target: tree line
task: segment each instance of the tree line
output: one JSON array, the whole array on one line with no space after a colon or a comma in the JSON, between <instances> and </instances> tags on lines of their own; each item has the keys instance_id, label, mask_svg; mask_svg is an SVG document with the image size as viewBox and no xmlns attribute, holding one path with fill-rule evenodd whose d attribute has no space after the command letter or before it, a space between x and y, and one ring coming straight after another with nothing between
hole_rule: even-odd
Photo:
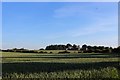
<instances>
[{"instance_id":1,"label":"tree line","mask_svg":"<svg viewBox=\"0 0 120 80\"><path fill-rule=\"evenodd\" d=\"M81 45L72 44L74 45L68 44L66 45L50 45L45 48L45 50L78 50L79 53L93 53L91 52L98 53L120 53L120 46L116 48L109 47L99 46L95 46L85 45L87 44L82 45L81 49L80 46Z\"/></svg>"},{"instance_id":2,"label":"tree line","mask_svg":"<svg viewBox=\"0 0 120 80\"><path fill-rule=\"evenodd\" d=\"M70 44L63 45L59 45L55 44L57 45L50 45L45 47L47 48L44 49L42 48L38 50L30 50L22 48L20 49L15 48L13 49L2 50L0 51L7 52L16 52L31 53L48 53L44 50L63 50L65 51L60 53L70 53L67 51L73 50L77 50L79 54L80 53L93 53L91 52L98 53L120 53L120 46L116 48L109 47L99 46L95 46L85 45L87 44L82 45L82 47L79 46L81 45L72 44L74 45ZM52 53L51 51L50 53Z\"/></svg>"},{"instance_id":3,"label":"tree line","mask_svg":"<svg viewBox=\"0 0 120 80\"><path fill-rule=\"evenodd\" d=\"M68 44L66 45L52 45L46 46L45 50L80 50L80 46L75 44L71 45L72 44Z\"/></svg>"}]
</instances>

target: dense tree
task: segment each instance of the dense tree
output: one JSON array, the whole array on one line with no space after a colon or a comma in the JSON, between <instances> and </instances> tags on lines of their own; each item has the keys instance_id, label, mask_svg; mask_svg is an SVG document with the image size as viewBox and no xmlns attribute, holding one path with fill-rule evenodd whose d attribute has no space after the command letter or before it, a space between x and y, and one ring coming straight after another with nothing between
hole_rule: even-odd
<instances>
[{"instance_id":1,"label":"dense tree","mask_svg":"<svg viewBox=\"0 0 120 80\"><path fill-rule=\"evenodd\" d=\"M98 46L99 51L100 50L104 50L104 46Z\"/></svg>"},{"instance_id":2,"label":"dense tree","mask_svg":"<svg viewBox=\"0 0 120 80\"><path fill-rule=\"evenodd\" d=\"M72 47L72 45L68 43L66 46L66 48L71 47Z\"/></svg>"},{"instance_id":3,"label":"dense tree","mask_svg":"<svg viewBox=\"0 0 120 80\"><path fill-rule=\"evenodd\" d=\"M119 47L112 49L112 53L119 53L120 56L120 45Z\"/></svg>"},{"instance_id":4,"label":"dense tree","mask_svg":"<svg viewBox=\"0 0 120 80\"><path fill-rule=\"evenodd\" d=\"M79 46L75 44L73 44L73 46L70 44L66 44L68 45L52 45L46 46L45 50L66 50L66 54L67 52L67 50L78 50L78 53L82 53L80 52L87 53L85 52L89 53L93 52L98 53L113 53L116 54L114 53L120 54L120 46L116 48L109 47L99 46L89 46L91 45L87 46L86 44L82 45L82 47L79 51L80 46ZM1 50L4 52L15 52L30 53L48 53L46 52L39 52L39 50L29 50L22 48L18 49L16 48L12 48L14 49ZM44 50L42 47L40 50ZM59 52L62 53L64 52Z\"/></svg>"},{"instance_id":5,"label":"dense tree","mask_svg":"<svg viewBox=\"0 0 120 80\"><path fill-rule=\"evenodd\" d=\"M87 49L90 50L92 49L92 46L87 46Z\"/></svg>"},{"instance_id":6,"label":"dense tree","mask_svg":"<svg viewBox=\"0 0 120 80\"><path fill-rule=\"evenodd\" d=\"M85 51L87 50L87 45L85 43L82 47L82 50Z\"/></svg>"},{"instance_id":7,"label":"dense tree","mask_svg":"<svg viewBox=\"0 0 120 80\"><path fill-rule=\"evenodd\" d=\"M73 48L71 49L75 50L78 50L78 46L74 44L73 43Z\"/></svg>"},{"instance_id":8,"label":"dense tree","mask_svg":"<svg viewBox=\"0 0 120 80\"><path fill-rule=\"evenodd\" d=\"M71 50L72 49L72 45L68 43L66 46L67 51L68 50Z\"/></svg>"},{"instance_id":9,"label":"dense tree","mask_svg":"<svg viewBox=\"0 0 120 80\"><path fill-rule=\"evenodd\" d=\"M66 50L66 46L64 45L50 45L46 47L46 50Z\"/></svg>"},{"instance_id":10,"label":"dense tree","mask_svg":"<svg viewBox=\"0 0 120 80\"><path fill-rule=\"evenodd\" d=\"M45 50L42 48L38 49L41 50Z\"/></svg>"}]
</instances>

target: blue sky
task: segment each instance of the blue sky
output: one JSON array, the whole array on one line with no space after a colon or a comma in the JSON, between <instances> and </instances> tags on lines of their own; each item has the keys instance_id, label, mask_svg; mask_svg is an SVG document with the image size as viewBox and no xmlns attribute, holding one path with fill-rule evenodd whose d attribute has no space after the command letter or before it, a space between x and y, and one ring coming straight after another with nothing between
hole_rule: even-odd
<instances>
[{"instance_id":1,"label":"blue sky","mask_svg":"<svg viewBox=\"0 0 120 80\"><path fill-rule=\"evenodd\" d=\"M94 45L100 45L116 47L118 44L118 23L117 19L118 15L117 9L118 7L117 3L103 2L92 2L75 2L48 2L44 2L46 3L40 2L36 2L38 3L32 2L23 2L25 3L19 2L11 2L5 3L5 1L2 5L3 10L2 12L3 18L2 23L3 27L2 31L3 35L3 49L18 47L16 48L22 48L22 47L30 49L39 49L46 46L50 44L67 44L67 43L83 45L83 44Z\"/></svg>"}]
</instances>

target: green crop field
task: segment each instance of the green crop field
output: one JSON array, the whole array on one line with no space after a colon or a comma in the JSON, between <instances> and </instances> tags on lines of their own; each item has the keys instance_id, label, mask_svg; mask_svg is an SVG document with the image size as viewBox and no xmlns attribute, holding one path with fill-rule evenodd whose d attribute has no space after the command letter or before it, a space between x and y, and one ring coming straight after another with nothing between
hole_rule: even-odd
<instances>
[{"instance_id":1,"label":"green crop field","mask_svg":"<svg viewBox=\"0 0 120 80\"><path fill-rule=\"evenodd\" d=\"M26 53L8 52L2 52L2 69L3 79L8 78L42 78L40 79L55 78L53 79L58 78L119 78L120 80L119 73L119 66L120 66L118 61L118 55L114 54L102 53L78 53L74 51L70 52L72 53L57 54L58 51L52 51L54 53ZM51 52L50 50L47 52Z\"/></svg>"}]
</instances>

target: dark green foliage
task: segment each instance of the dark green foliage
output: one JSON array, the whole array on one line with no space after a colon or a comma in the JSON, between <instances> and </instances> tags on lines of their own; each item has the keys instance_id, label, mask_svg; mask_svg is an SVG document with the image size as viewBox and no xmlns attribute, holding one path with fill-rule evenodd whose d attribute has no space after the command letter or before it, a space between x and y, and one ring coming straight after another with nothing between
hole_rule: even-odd
<instances>
[{"instance_id":1,"label":"dark green foliage","mask_svg":"<svg viewBox=\"0 0 120 80\"><path fill-rule=\"evenodd\" d=\"M42 48L40 49L38 50L45 50Z\"/></svg>"},{"instance_id":2,"label":"dark green foliage","mask_svg":"<svg viewBox=\"0 0 120 80\"><path fill-rule=\"evenodd\" d=\"M88 50L87 49L87 45L85 44L83 45L81 50L84 51Z\"/></svg>"},{"instance_id":3,"label":"dark green foliage","mask_svg":"<svg viewBox=\"0 0 120 80\"><path fill-rule=\"evenodd\" d=\"M51 51L50 53L52 53Z\"/></svg>"},{"instance_id":4,"label":"dark green foliage","mask_svg":"<svg viewBox=\"0 0 120 80\"><path fill-rule=\"evenodd\" d=\"M42 51L38 52L41 53L45 53Z\"/></svg>"},{"instance_id":5,"label":"dark green foliage","mask_svg":"<svg viewBox=\"0 0 120 80\"><path fill-rule=\"evenodd\" d=\"M76 70L72 71L74 70L68 71L69 70L64 71L54 72L46 72L32 73L28 73L22 74L24 73L16 73L4 74L7 76L3 76L4 80L6 78L29 78L27 79L32 78L39 78L41 80L45 80L43 79L48 80L64 80L62 79L68 80L72 80L70 79L75 80L84 80L82 79L86 80L87 79L94 80L98 79L96 80L102 80L100 79L106 78L107 80L111 79L109 80L114 80L119 79L119 77L117 69L113 67L106 67L108 68L103 68L98 70L94 69L88 70Z\"/></svg>"},{"instance_id":6,"label":"dark green foliage","mask_svg":"<svg viewBox=\"0 0 120 80\"><path fill-rule=\"evenodd\" d=\"M114 48L110 47L98 46L88 46L85 44L83 45L81 49L80 49L79 45L75 45L74 43L73 47L71 44L66 44L68 45L51 45L47 46L45 50L73 50L80 51L77 53L81 52L86 53L111 53L118 54L119 56L120 51L120 47ZM2 52L15 52L28 53L47 53L47 51L43 52L41 51L39 52L39 50L30 50L22 48L20 49L15 48L13 49L2 50ZM44 51L44 49L43 48L39 49ZM66 51L65 53L70 53ZM64 52L59 52L62 53Z\"/></svg>"},{"instance_id":7,"label":"dark green foliage","mask_svg":"<svg viewBox=\"0 0 120 80\"><path fill-rule=\"evenodd\" d=\"M78 46L74 44L72 49L74 50L78 50Z\"/></svg>"},{"instance_id":8,"label":"dark green foliage","mask_svg":"<svg viewBox=\"0 0 120 80\"><path fill-rule=\"evenodd\" d=\"M112 49L113 54L114 53L120 53L120 46L117 48ZM120 55L120 54L119 54L119 55Z\"/></svg>"},{"instance_id":9,"label":"dark green foliage","mask_svg":"<svg viewBox=\"0 0 120 80\"><path fill-rule=\"evenodd\" d=\"M71 44L67 44L66 47L67 48L72 47L72 45Z\"/></svg>"},{"instance_id":10,"label":"dark green foliage","mask_svg":"<svg viewBox=\"0 0 120 80\"><path fill-rule=\"evenodd\" d=\"M70 44L66 44L68 45L50 45L46 47L46 50L78 50L78 46L74 44L73 46Z\"/></svg>"},{"instance_id":11,"label":"dark green foliage","mask_svg":"<svg viewBox=\"0 0 120 80\"><path fill-rule=\"evenodd\" d=\"M50 45L46 47L46 50L66 50L66 46L64 45Z\"/></svg>"},{"instance_id":12,"label":"dark green foliage","mask_svg":"<svg viewBox=\"0 0 120 80\"><path fill-rule=\"evenodd\" d=\"M35 76L41 78L66 78L64 77L71 78L117 78L119 77L118 74L119 67L118 62L105 62L89 63L50 63L44 62L46 63L42 62L35 62L31 63L32 62L28 63L3 63L3 78L9 78L10 76L16 78L24 78L28 76L28 78L35 78Z\"/></svg>"}]
</instances>

